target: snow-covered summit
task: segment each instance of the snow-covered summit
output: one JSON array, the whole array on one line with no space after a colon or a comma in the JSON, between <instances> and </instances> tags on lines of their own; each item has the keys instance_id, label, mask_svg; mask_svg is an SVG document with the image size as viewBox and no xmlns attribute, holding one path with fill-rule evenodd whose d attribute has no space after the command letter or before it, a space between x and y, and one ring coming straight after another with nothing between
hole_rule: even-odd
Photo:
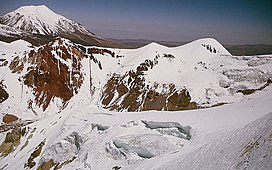
<instances>
[{"instance_id":1,"label":"snow-covered summit","mask_svg":"<svg viewBox=\"0 0 272 170\"><path fill-rule=\"evenodd\" d=\"M44 5L39 5L37 6L31 5L29 6L22 6L17 9L13 12L17 13L15 12L20 13L22 13L26 15L31 15L35 14L36 15L43 16L48 15L48 17L51 16L58 15L56 14L46 6ZM52 19L54 19L53 17Z\"/></svg>"},{"instance_id":2,"label":"snow-covered summit","mask_svg":"<svg viewBox=\"0 0 272 170\"><path fill-rule=\"evenodd\" d=\"M22 30L30 33L46 35L58 35L62 33L70 32L72 33L78 31L84 34L93 35L93 34L78 23L70 20L61 15L57 14L44 5L36 6L30 5L32 6L23 6L19 8L14 11L8 13L0 18L0 22L3 24L7 25L16 29Z\"/></svg>"},{"instance_id":3,"label":"snow-covered summit","mask_svg":"<svg viewBox=\"0 0 272 170\"><path fill-rule=\"evenodd\" d=\"M202 49L203 50L205 50L207 52L216 53L222 55L226 55L230 56L231 54L224 48L222 44L217 41L216 39L212 38L200 38L202 39L198 39L182 46L176 47L175 49L179 50L184 49L182 50L186 49L189 50L188 53L203 53Z\"/></svg>"}]
</instances>

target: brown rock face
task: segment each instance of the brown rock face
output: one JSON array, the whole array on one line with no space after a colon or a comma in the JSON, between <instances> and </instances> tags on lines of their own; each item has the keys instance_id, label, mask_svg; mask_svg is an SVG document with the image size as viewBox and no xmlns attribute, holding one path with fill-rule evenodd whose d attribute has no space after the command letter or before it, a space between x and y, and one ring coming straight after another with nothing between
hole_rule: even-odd
<instances>
[{"instance_id":1,"label":"brown rock face","mask_svg":"<svg viewBox=\"0 0 272 170\"><path fill-rule=\"evenodd\" d=\"M20 144L20 141L22 133L20 126L15 126L12 131L7 133L6 136L5 140L3 142L0 146L0 150L1 156L6 156L12 152L13 152L16 147Z\"/></svg>"},{"instance_id":2,"label":"brown rock face","mask_svg":"<svg viewBox=\"0 0 272 170\"><path fill-rule=\"evenodd\" d=\"M101 99L103 107L111 110L124 111L122 110L133 111L158 110L167 110L172 111L194 109L199 108L195 102L191 102L191 97L189 93L186 89L177 90L174 84L159 84L155 82L152 86L146 85L145 78L145 72L154 67L158 64L159 55L157 55L154 60L146 60L137 67L135 71L133 70L128 71L125 75L114 75L109 79L104 88ZM172 59L175 57L169 54L163 57L166 57ZM157 89L162 86L164 92L158 92Z\"/></svg>"},{"instance_id":3,"label":"brown rock face","mask_svg":"<svg viewBox=\"0 0 272 170\"><path fill-rule=\"evenodd\" d=\"M186 110L196 109L197 108L197 104L195 102L191 102L191 97L189 93L186 89L184 89L180 91L176 91L171 95L169 96L167 104L167 110L171 111Z\"/></svg>"},{"instance_id":4,"label":"brown rock face","mask_svg":"<svg viewBox=\"0 0 272 170\"><path fill-rule=\"evenodd\" d=\"M143 107L143 110L165 110L166 104L166 96L157 92L154 90L151 89L147 92Z\"/></svg>"},{"instance_id":5,"label":"brown rock face","mask_svg":"<svg viewBox=\"0 0 272 170\"><path fill-rule=\"evenodd\" d=\"M8 99L9 95L5 90L5 86L3 85L3 81L0 81L0 103L1 103Z\"/></svg>"},{"instance_id":6,"label":"brown rock face","mask_svg":"<svg viewBox=\"0 0 272 170\"><path fill-rule=\"evenodd\" d=\"M0 85L0 103L4 102L7 98L8 100L9 95Z\"/></svg>"},{"instance_id":7,"label":"brown rock face","mask_svg":"<svg viewBox=\"0 0 272 170\"><path fill-rule=\"evenodd\" d=\"M75 47L65 43L60 39L54 40L54 42L47 44L36 51L32 50L29 54L27 62L33 66L27 68L27 72L24 78L24 84L31 88L33 88L35 97L35 102L38 106L42 106L43 110L46 110L52 99L56 97L62 99L63 107L71 97L78 92L83 82L83 76L81 72L81 68L82 66L81 61L84 56L80 50Z\"/></svg>"},{"instance_id":8,"label":"brown rock face","mask_svg":"<svg viewBox=\"0 0 272 170\"><path fill-rule=\"evenodd\" d=\"M40 155L43 147L45 144L45 143L43 140L35 149L35 150L30 156L27 163L26 162L25 167L27 167L31 168L35 166L36 164L37 163L33 160Z\"/></svg>"},{"instance_id":9,"label":"brown rock face","mask_svg":"<svg viewBox=\"0 0 272 170\"><path fill-rule=\"evenodd\" d=\"M18 117L14 115L10 114L6 114L6 116L5 114L2 121L5 123L10 123L15 121L18 120Z\"/></svg>"},{"instance_id":10,"label":"brown rock face","mask_svg":"<svg viewBox=\"0 0 272 170\"><path fill-rule=\"evenodd\" d=\"M12 73L21 73L24 68L24 61L25 57L20 59L19 56L16 56L11 62L9 66L10 70L12 70Z\"/></svg>"},{"instance_id":11,"label":"brown rock face","mask_svg":"<svg viewBox=\"0 0 272 170\"><path fill-rule=\"evenodd\" d=\"M177 90L174 84L163 84L162 86L165 88L163 94L156 91L159 85L160 84L156 84L151 87L145 87L143 81L138 81L139 84L129 85L125 83L123 78L115 77L110 78L106 85L101 99L102 101L102 105L106 108L112 110L123 111L121 110L134 111L159 110L159 111L164 110L173 111L184 110L197 109L198 107L197 103L191 101L191 97L189 93L186 89Z\"/></svg>"},{"instance_id":12,"label":"brown rock face","mask_svg":"<svg viewBox=\"0 0 272 170\"><path fill-rule=\"evenodd\" d=\"M50 160L42 164L38 167L38 170L50 170L50 168L54 167L56 165L51 158Z\"/></svg>"}]
</instances>

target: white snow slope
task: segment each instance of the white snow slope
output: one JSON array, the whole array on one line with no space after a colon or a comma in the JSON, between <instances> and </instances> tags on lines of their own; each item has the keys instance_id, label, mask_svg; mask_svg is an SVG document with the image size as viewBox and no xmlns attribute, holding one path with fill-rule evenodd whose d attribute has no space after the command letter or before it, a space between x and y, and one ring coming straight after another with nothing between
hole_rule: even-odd
<instances>
[{"instance_id":1,"label":"white snow slope","mask_svg":"<svg viewBox=\"0 0 272 170\"><path fill-rule=\"evenodd\" d=\"M31 169L36 169L46 163L52 163L52 168L61 165L63 169L112 169L115 165L125 169L228 169L271 169L272 152L271 143L272 89L271 85L250 95L243 95L234 91L245 87L258 88L271 76L272 67L271 62L272 56L231 56L216 40L207 38L195 41L187 45L175 48L169 48L153 43L141 48L132 50L118 49L108 49L123 57L119 58L113 58L106 54L94 54L94 57L103 65L101 70L92 60L90 73L88 58L82 60L82 71L84 75L84 81L78 93L71 98L63 110L56 107L60 101L56 96L45 111L34 105L37 116L27 107L27 100L34 98L32 89L21 83L17 80L26 73L28 65L19 73L12 73L7 66L0 67L0 81L2 80L10 97L0 105L1 114L11 113L25 120L33 120L34 122L26 126L26 133L21 137L19 145L6 157L0 157L0 169L24 169L31 155L41 142L44 142L40 155L33 159L35 163ZM207 106L222 102L230 103L222 106L210 108L186 111L175 111L115 112L103 109L100 100L104 85L113 73L124 74L129 70L135 69L141 63L148 59L153 60L156 55L162 56L166 54L172 54L174 58L157 57L158 64L144 73L145 83L152 85L155 81L159 84L175 83L178 88L187 88L191 95L192 100ZM37 50L37 47L30 47L26 41L17 41L12 43L0 43L0 59L6 59L9 63L16 56L22 57L32 49ZM158 127L150 128L143 123L152 121ZM7 132L1 132L0 137L0 142L4 142ZM90 75L91 73L94 91L90 94ZM190 131L191 139L186 140L186 131L190 127ZM64 62L60 56L56 55L57 60ZM72 45L70 41L62 39L66 43ZM207 49L207 45L211 46L212 52Z\"/></svg>"},{"instance_id":2,"label":"white snow slope","mask_svg":"<svg viewBox=\"0 0 272 170\"><path fill-rule=\"evenodd\" d=\"M9 37L13 35L21 35L25 32L15 29L12 27L6 25L0 24L0 35L1 35Z\"/></svg>"}]
</instances>

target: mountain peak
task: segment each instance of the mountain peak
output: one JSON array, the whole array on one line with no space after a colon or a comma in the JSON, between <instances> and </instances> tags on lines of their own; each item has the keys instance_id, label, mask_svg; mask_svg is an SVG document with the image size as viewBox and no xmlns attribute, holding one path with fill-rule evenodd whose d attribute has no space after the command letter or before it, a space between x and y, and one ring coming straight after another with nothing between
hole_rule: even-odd
<instances>
[{"instance_id":1,"label":"mountain peak","mask_svg":"<svg viewBox=\"0 0 272 170\"><path fill-rule=\"evenodd\" d=\"M24 6L20 7L14 11L10 13L17 13L22 14L28 17L31 15L34 15L40 18L43 17L41 18L46 18L50 19L52 18L49 17L54 17L51 19L60 18L59 17L61 16L55 13L50 9L47 6L43 5L33 6L35 5L31 5L29 6Z\"/></svg>"},{"instance_id":2,"label":"mountain peak","mask_svg":"<svg viewBox=\"0 0 272 170\"><path fill-rule=\"evenodd\" d=\"M0 35L9 36L13 37L16 39L24 39L32 42L37 44L35 45L40 45L45 43L57 36L63 37L72 40L77 43L88 45L106 46L110 47L123 46L123 44L108 41L96 36L96 35L85 28L79 23L69 19L63 16L56 13L49 8L45 5L30 5L28 6L23 6L19 8L0 17Z\"/></svg>"},{"instance_id":3,"label":"mountain peak","mask_svg":"<svg viewBox=\"0 0 272 170\"><path fill-rule=\"evenodd\" d=\"M16 11L21 11L28 10L26 11L33 10L39 10L37 9L42 10L51 10L45 5L29 5L27 6L22 6L15 10Z\"/></svg>"},{"instance_id":4,"label":"mountain peak","mask_svg":"<svg viewBox=\"0 0 272 170\"><path fill-rule=\"evenodd\" d=\"M81 25L76 22L70 20L61 15L57 14L47 7L48 6L43 5L33 6L35 5L31 5L29 6L23 6L7 14L0 18L0 22L5 25L30 33L46 35L54 35L52 36L60 35L64 33L68 33L70 34L76 32L76 31L84 34L91 35L91 33Z\"/></svg>"}]
</instances>

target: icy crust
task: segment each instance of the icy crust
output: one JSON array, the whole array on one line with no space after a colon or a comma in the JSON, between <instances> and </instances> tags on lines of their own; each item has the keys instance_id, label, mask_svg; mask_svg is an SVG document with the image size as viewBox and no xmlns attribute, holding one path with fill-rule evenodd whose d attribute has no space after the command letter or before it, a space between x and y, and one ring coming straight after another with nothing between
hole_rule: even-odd
<instances>
[{"instance_id":1,"label":"icy crust","mask_svg":"<svg viewBox=\"0 0 272 170\"><path fill-rule=\"evenodd\" d=\"M142 120L146 127L151 129L155 129L164 134L170 135L182 138L189 140L191 139L191 135L190 133L191 127L189 126L184 127L182 126L177 122L158 122L148 121Z\"/></svg>"},{"instance_id":2,"label":"icy crust","mask_svg":"<svg viewBox=\"0 0 272 170\"><path fill-rule=\"evenodd\" d=\"M41 157L39 162L41 164L48 161L52 159L54 161L52 162L58 163L63 162L67 160L71 159L78 154L81 148L82 143L83 145L83 140L81 136L76 132L72 132L72 133L60 141L58 143L57 141L46 149L43 153Z\"/></svg>"},{"instance_id":3,"label":"icy crust","mask_svg":"<svg viewBox=\"0 0 272 170\"><path fill-rule=\"evenodd\" d=\"M174 151L179 148L173 144L166 138L156 134L140 134L138 135L131 135L118 137L118 138L112 141L111 141L106 144L106 151L115 159L136 159L149 159L153 157L158 156L164 153Z\"/></svg>"}]
</instances>

